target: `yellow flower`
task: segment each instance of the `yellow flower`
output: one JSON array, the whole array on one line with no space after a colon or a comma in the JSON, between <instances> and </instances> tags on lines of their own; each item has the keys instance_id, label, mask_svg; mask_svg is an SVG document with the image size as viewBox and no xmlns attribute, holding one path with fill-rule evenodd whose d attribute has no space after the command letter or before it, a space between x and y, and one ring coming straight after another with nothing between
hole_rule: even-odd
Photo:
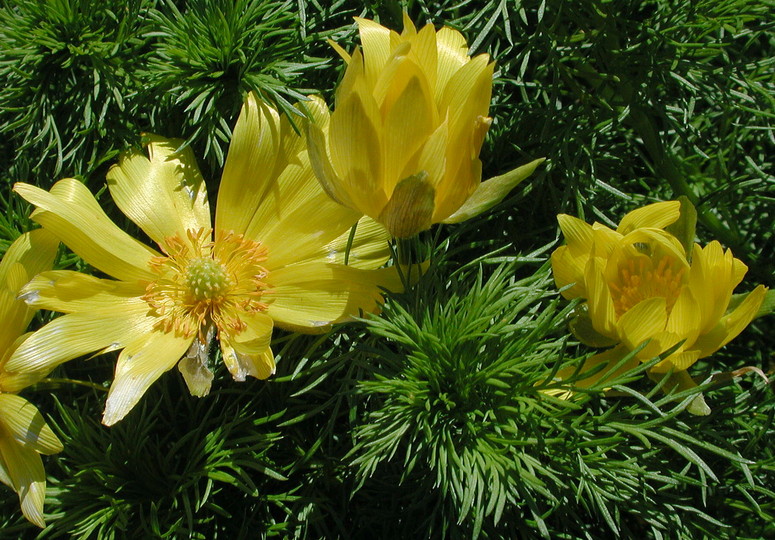
<instances>
[{"instance_id":1,"label":"yellow flower","mask_svg":"<svg viewBox=\"0 0 775 540\"><path fill-rule=\"evenodd\" d=\"M436 32L430 23L418 32L410 19L404 13L404 30L400 35L370 20L357 18L363 50L356 49L352 56L334 44L348 65L336 95L336 110L327 119L328 111L323 104L323 124L309 125L308 134L312 164L323 187L332 198L379 221L396 237L410 237L436 223L457 223L480 213L496 204L518 183L532 173L541 159L481 184L481 163L478 157L486 133L492 121L488 114L492 86L493 64L486 53L470 58L464 36L446 26Z\"/></svg>"},{"instance_id":2,"label":"yellow flower","mask_svg":"<svg viewBox=\"0 0 775 540\"><path fill-rule=\"evenodd\" d=\"M23 235L13 243L0 264L0 377L0 480L16 491L19 496L23 514L31 522L40 527L45 527L43 512L46 484L46 477L40 454L50 455L62 451L62 444L47 424L36 407L15 393L40 379L46 373L15 373L7 370L7 362L10 356L28 336L24 332L36 311L17 298L20 289L37 273L51 268L59 245L55 237L43 230L37 230Z\"/></svg>"},{"instance_id":3,"label":"yellow flower","mask_svg":"<svg viewBox=\"0 0 775 540\"><path fill-rule=\"evenodd\" d=\"M552 266L556 283L566 298L585 298L585 313L576 321L575 332L578 338L592 346L618 346L588 360L585 371L602 362L612 366L630 352L647 342L620 371L676 349L650 369L650 373L683 372L701 358L708 356L737 336L752 320L762 304L767 289L761 284L739 302L731 303L733 290L743 279L748 268L715 240L703 248L694 243L689 254L679 239L665 229L677 222L681 216L681 205L677 200L645 206L626 215L615 231L597 223L591 226L571 216L561 215L557 219L568 243L552 253ZM582 386L588 386L605 373L604 369Z\"/></svg>"},{"instance_id":4,"label":"yellow flower","mask_svg":"<svg viewBox=\"0 0 775 540\"><path fill-rule=\"evenodd\" d=\"M350 229L360 215L331 201L320 188L310 168L304 139L273 109L250 94L236 125L219 189L215 222L212 226L206 188L189 148L175 153L181 142L149 137L148 157L137 151L128 153L107 174L111 196L121 211L160 246L161 253L137 241L112 223L85 186L72 178L59 181L49 192L21 183L14 189L37 208L31 216L91 265L116 279L103 279L70 271L47 272L32 281L22 293L30 305L66 313L34 334L8 362L15 369L44 370L83 355L121 349L102 421L109 426L122 419L160 375L177 364L192 394L207 395L213 376L207 364L211 341L217 336L225 365L236 380L269 377L276 369L270 343L273 325L304 332L320 332L363 311L375 311L381 299L380 288L400 289L396 269L376 269L388 259L386 233L381 227L364 219L359 223L348 265L341 264Z\"/></svg>"}]
</instances>

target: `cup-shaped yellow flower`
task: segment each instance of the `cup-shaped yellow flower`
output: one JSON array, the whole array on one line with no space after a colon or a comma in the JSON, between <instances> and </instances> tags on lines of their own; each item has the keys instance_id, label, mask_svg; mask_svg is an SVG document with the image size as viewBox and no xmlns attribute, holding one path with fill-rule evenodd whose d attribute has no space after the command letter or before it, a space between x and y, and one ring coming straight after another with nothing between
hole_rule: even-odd
<instances>
[{"instance_id":1,"label":"cup-shaped yellow flower","mask_svg":"<svg viewBox=\"0 0 775 540\"><path fill-rule=\"evenodd\" d=\"M698 360L711 354L734 338L752 321L764 299L767 288L760 284L741 300L732 301L733 292L748 268L715 240L705 247L680 240L667 230L681 218L681 205L677 200L647 206L627 214L615 231L601 224L589 225L574 217L560 214L558 221L568 243L552 253L552 266L556 283L566 298L585 298L584 311L574 329L581 340L593 346L619 345L592 359L587 367L601 363L615 363L631 351L637 350L632 362L646 361L674 349L672 353L651 368L650 373L683 372ZM690 254L684 246L691 246Z\"/></svg>"},{"instance_id":2,"label":"cup-shaped yellow flower","mask_svg":"<svg viewBox=\"0 0 775 540\"><path fill-rule=\"evenodd\" d=\"M0 264L0 480L16 491L19 497L23 514L29 521L40 527L45 527L43 512L46 484L46 477L40 454L49 455L62 451L62 444L47 424L36 407L16 393L41 378L46 373L14 373L7 370L7 360L29 335L24 333L36 310L29 307L17 297L21 288L37 273L51 269L59 243L53 235L42 229L21 235L11 246Z\"/></svg>"},{"instance_id":3,"label":"cup-shaped yellow flower","mask_svg":"<svg viewBox=\"0 0 775 540\"><path fill-rule=\"evenodd\" d=\"M405 13L403 31L400 35L368 19L357 18L362 46L351 55L334 45L348 66L336 94L336 110L321 124L310 124L308 132L312 162L318 179L332 198L379 221L396 237L410 237L438 222L457 223L484 211L503 199L514 186L529 175L542 160L538 160L481 184L482 165L478 155L492 120L488 115L492 87L493 65L486 53L470 58L466 41L460 33L445 26L437 32L430 23L418 31Z\"/></svg>"},{"instance_id":4,"label":"cup-shaped yellow flower","mask_svg":"<svg viewBox=\"0 0 775 540\"><path fill-rule=\"evenodd\" d=\"M181 142L148 137L148 156L139 151L128 152L108 173L108 187L117 207L159 245L160 252L141 244L110 221L86 186L74 179L62 179L48 192L26 184L17 184L14 190L37 207L31 217L52 232L85 261L115 279L103 279L71 271L46 272L26 286L22 295L30 305L66 313L38 331L8 361L12 369L44 370L88 353L121 350L103 418L107 426L121 420L160 375L177 364L194 396L208 393L213 375L207 365L211 340L217 337L225 365L236 381L249 376L263 379L273 374L275 366L270 341L273 325L304 332L319 332L358 313L375 311L381 299L380 288L401 288L395 268L378 269L388 258L386 231L372 222L360 222L347 265L342 263L349 232L361 215L331 201L321 189L310 168L305 141L277 111L250 94L237 121L219 189L215 223L211 224L206 188L190 149L176 152Z\"/></svg>"}]
</instances>

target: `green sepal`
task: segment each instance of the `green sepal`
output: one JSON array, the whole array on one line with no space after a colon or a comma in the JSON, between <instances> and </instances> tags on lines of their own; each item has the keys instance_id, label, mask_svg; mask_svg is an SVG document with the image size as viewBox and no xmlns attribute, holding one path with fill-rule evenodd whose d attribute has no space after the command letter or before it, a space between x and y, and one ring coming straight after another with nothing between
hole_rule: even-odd
<instances>
[{"instance_id":1,"label":"green sepal","mask_svg":"<svg viewBox=\"0 0 775 540\"><path fill-rule=\"evenodd\" d=\"M544 162L546 158L539 158L525 165L516 168L504 174L482 182L473 193L457 211L441 222L448 224L459 223L482 213L488 210L503 200L512 189L532 174L539 165Z\"/></svg>"}]
</instances>

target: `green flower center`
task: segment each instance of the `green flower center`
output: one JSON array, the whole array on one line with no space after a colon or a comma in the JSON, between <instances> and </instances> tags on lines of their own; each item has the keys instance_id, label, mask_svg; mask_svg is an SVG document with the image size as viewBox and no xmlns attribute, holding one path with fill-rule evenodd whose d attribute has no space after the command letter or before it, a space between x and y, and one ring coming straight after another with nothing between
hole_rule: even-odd
<instances>
[{"instance_id":1,"label":"green flower center","mask_svg":"<svg viewBox=\"0 0 775 540\"><path fill-rule=\"evenodd\" d=\"M186 268L185 277L185 282L192 297L199 301L218 298L224 295L228 290L231 285L231 281L223 266L217 261L209 257L199 257L191 260Z\"/></svg>"}]
</instances>

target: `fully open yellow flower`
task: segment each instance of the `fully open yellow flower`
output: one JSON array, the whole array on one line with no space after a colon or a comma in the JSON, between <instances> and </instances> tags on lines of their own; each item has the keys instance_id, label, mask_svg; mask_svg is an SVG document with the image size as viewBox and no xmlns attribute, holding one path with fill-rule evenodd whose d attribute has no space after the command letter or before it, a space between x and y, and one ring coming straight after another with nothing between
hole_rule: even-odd
<instances>
[{"instance_id":1,"label":"fully open yellow flower","mask_svg":"<svg viewBox=\"0 0 775 540\"><path fill-rule=\"evenodd\" d=\"M51 269L59 242L54 236L43 230L37 230L23 235L13 243L0 264L0 480L18 493L23 514L31 522L40 527L45 527L43 512L46 484L46 477L40 454L54 454L63 450L62 444L47 424L36 407L16 393L41 378L46 373L14 373L7 370L8 358L30 334L23 334L36 311L17 298L20 289L37 273Z\"/></svg>"},{"instance_id":2,"label":"fully open yellow flower","mask_svg":"<svg viewBox=\"0 0 775 540\"><path fill-rule=\"evenodd\" d=\"M363 50L357 49L351 56L335 45L348 65L336 95L336 110L323 123L309 126L308 134L313 167L323 187L334 199L379 221L396 237L410 237L438 222L457 223L484 211L503 199L514 186L529 175L542 160L538 160L481 184L482 165L478 157L486 133L492 121L488 114L492 86L493 64L486 53L470 58L464 36L445 26L437 32L430 23L418 31L405 13L403 31L400 35L370 20L357 18ZM323 104L323 116L329 114Z\"/></svg>"},{"instance_id":3,"label":"fully open yellow flower","mask_svg":"<svg viewBox=\"0 0 775 540\"><path fill-rule=\"evenodd\" d=\"M331 201L321 189L310 168L305 142L273 108L249 95L237 123L220 184L215 222L212 226L206 188L190 150L174 153L180 142L151 137L148 143L149 157L138 151L128 153L108 172L108 187L119 209L160 246L160 253L133 239L109 220L85 185L73 179L60 180L49 192L19 183L14 189L37 207L32 216L90 264L116 279L103 279L70 271L46 272L31 282L22 293L28 304L66 313L35 333L8 362L13 369L43 370L88 353L121 350L102 421L109 426L122 419L160 375L177 364L194 396L208 393L213 375L207 365L210 342L217 336L225 365L236 380L269 377L275 366L270 341L273 325L305 332L319 332L358 313L374 311L381 300L380 287L401 288L395 268L377 269L388 259L387 232L372 222L360 221L348 265L342 264L349 231L360 215Z\"/></svg>"},{"instance_id":4,"label":"fully open yellow flower","mask_svg":"<svg viewBox=\"0 0 775 540\"><path fill-rule=\"evenodd\" d=\"M586 298L585 313L576 327L576 334L583 341L595 346L620 345L589 360L586 369L602 362L612 364L647 342L632 359L632 363L647 361L676 347L675 351L651 368L651 373L682 372L698 360L711 354L734 338L750 323L762 304L767 289L760 284L740 302L731 303L733 290L743 279L748 268L715 240L703 248L694 243L689 254L680 240L665 229L680 219L681 205L677 200L649 205L629 213L621 222L616 231L597 223L591 226L576 218L562 214L557 219L568 243L552 253L552 266L557 287L567 287L561 293L567 298Z\"/></svg>"}]
</instances>

